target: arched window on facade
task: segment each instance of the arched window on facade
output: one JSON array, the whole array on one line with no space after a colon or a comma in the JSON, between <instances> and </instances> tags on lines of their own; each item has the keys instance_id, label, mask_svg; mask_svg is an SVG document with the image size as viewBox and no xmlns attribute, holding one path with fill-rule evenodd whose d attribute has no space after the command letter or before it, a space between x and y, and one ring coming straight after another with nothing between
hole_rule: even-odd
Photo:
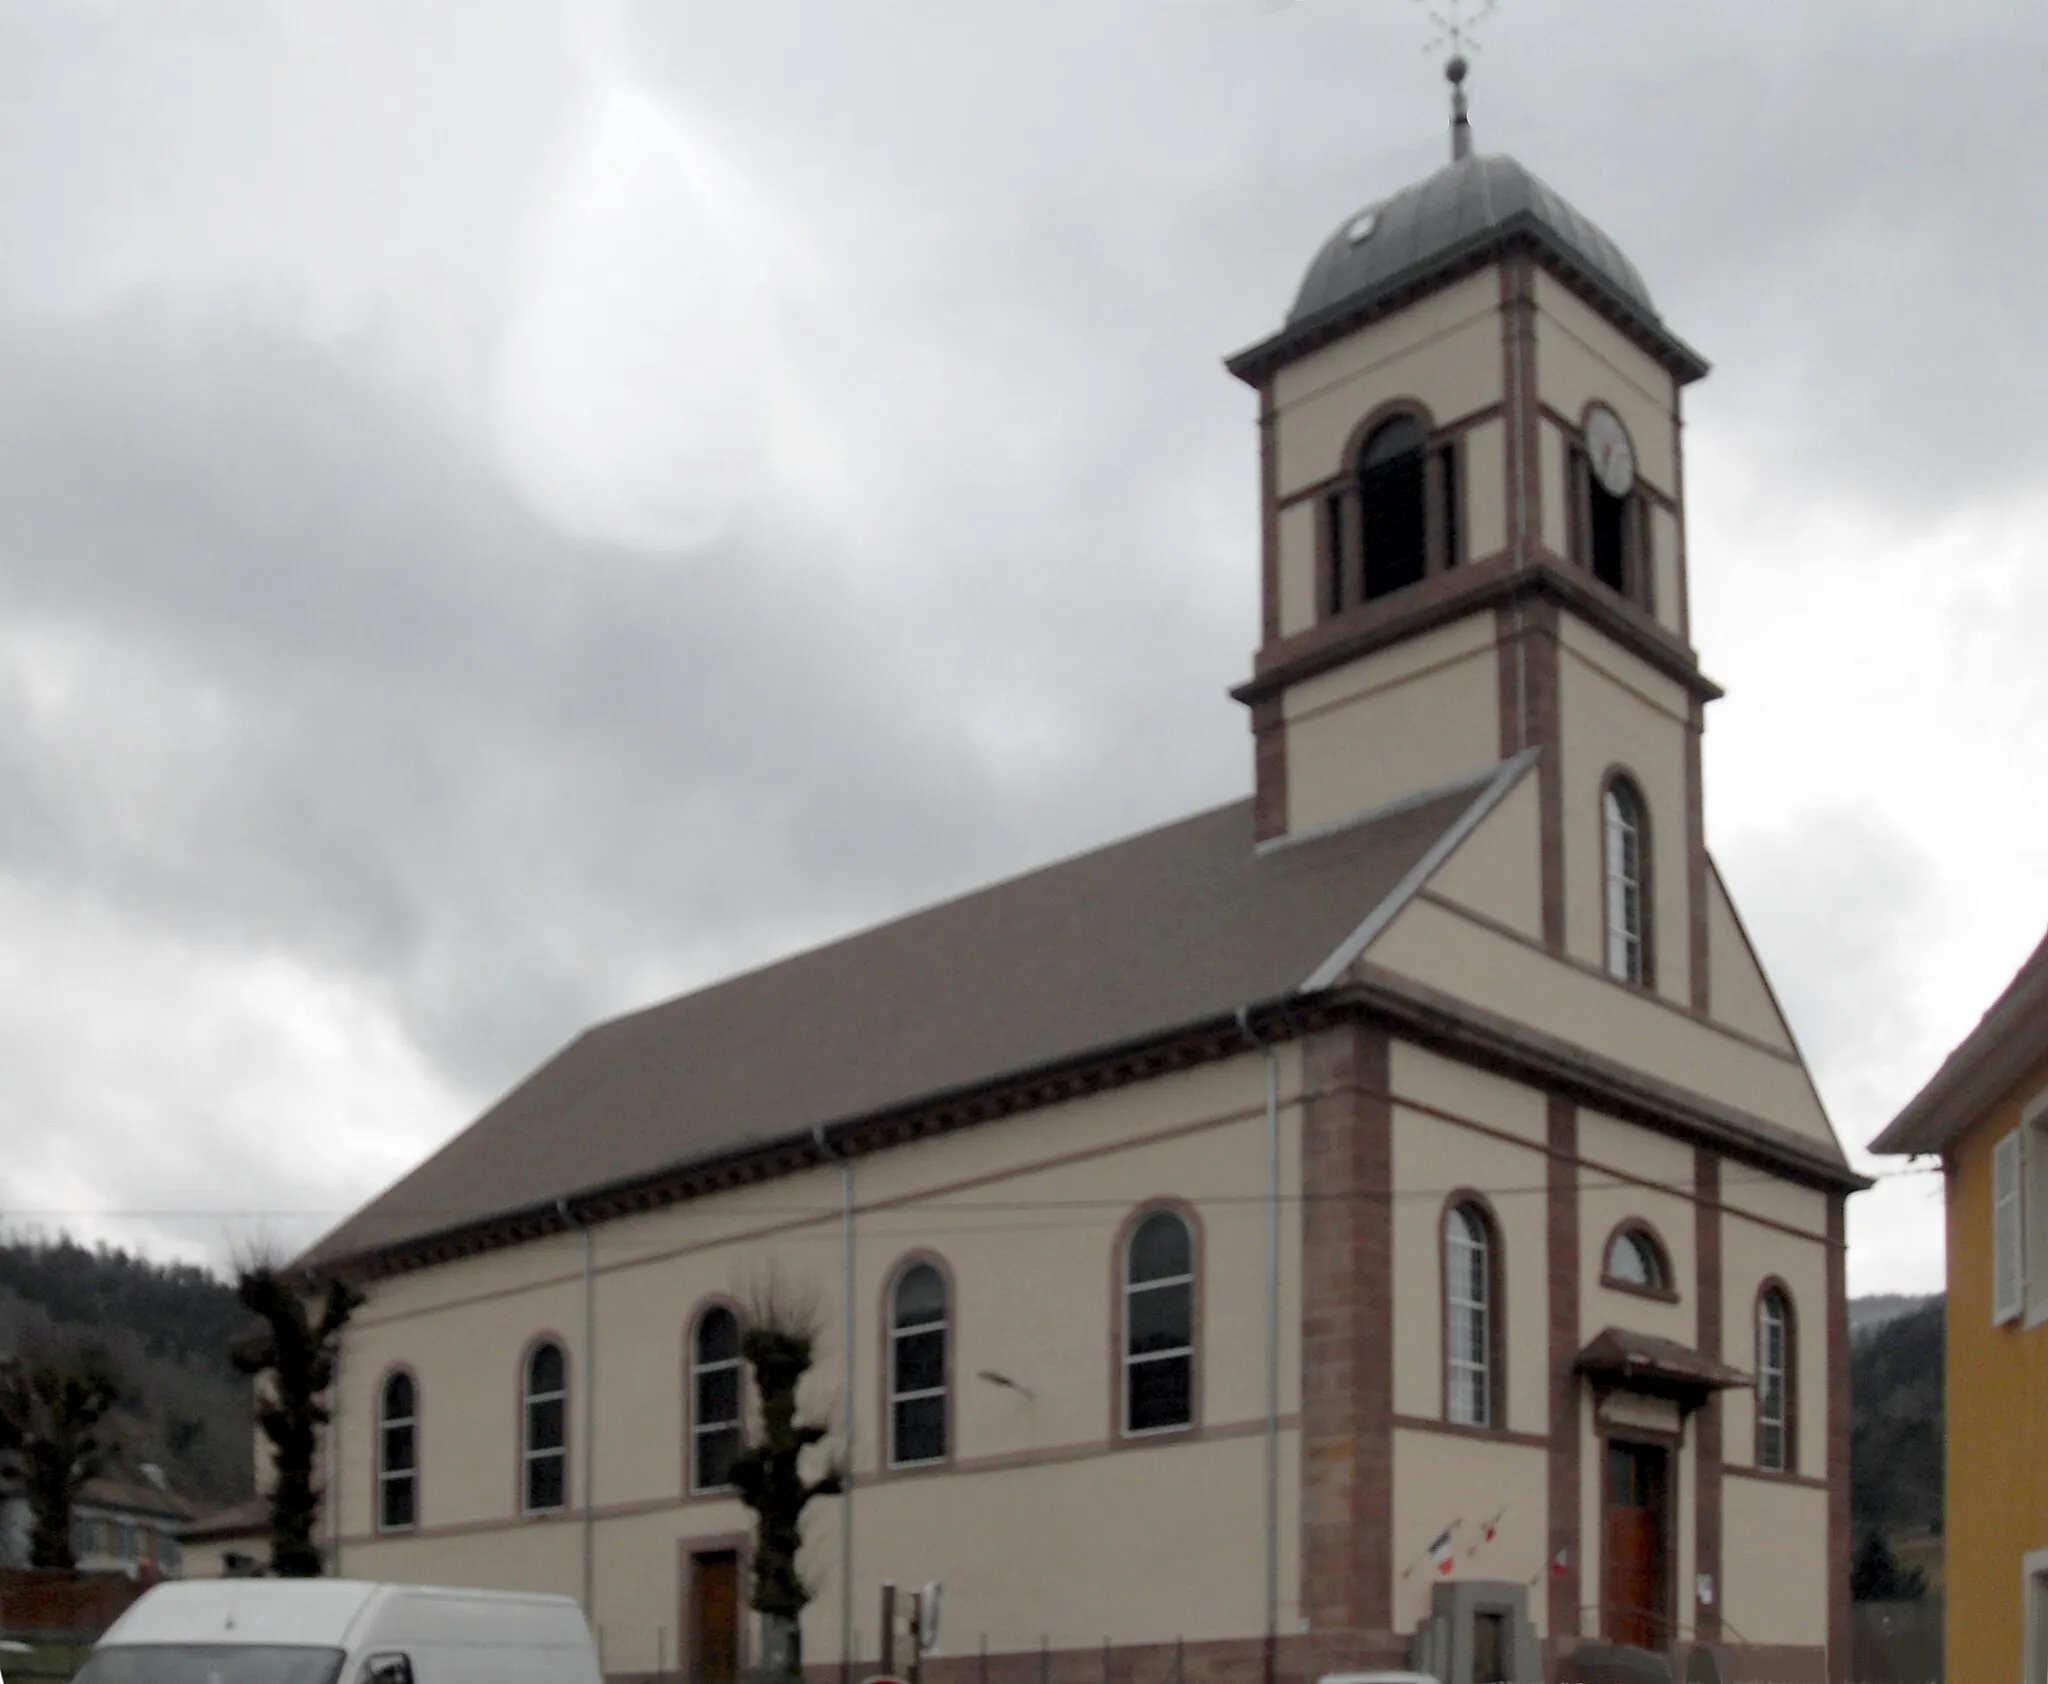
<instances>
[{"instance_id":1,"label":"arched window on facade","mask_svg":"<svg viewBox=\"0 0 2048 1684\"><path fill-rule=\"evenodd\" d=\"M1479 1204L1467 1201L1452 1204L1445 1214L1443 1241L1446 1417L1455 1424L1482 1427L1498 1426L1500 1307L1498 1301L1499 1260L1492 1224Z\"/></svg>"},{"instance_id":2,"label":"arched window on facade","mask_svg":"<svg viewBox=\"0 0 2048 1684\"><path fill-rule=\"evenodd\" d=\"M918 1262L901 1271L892 1293L889 1368L889 1464L898 1467L943 1461L948 1453L948 1297L945 1276L932 1263Z\"/></svg>"},{"instance_id":3,"label":"arched window on facade","mask_svg":"<svg viewBox=\"0 0 2048 1684\"><path fill-rule=\"evenodd\" d=\"M567 1370L565 1353L559 1344L549 1340L534 1347L525 1361L523 1407L523 1506L526 1513L548 1513L567 1507Z\"/></svg>"},{"instance_id":4,"label":"arched window on facade","mask_svg":"<svg viewBox=\"0 0 2048 1684\"><path fill-rule=\"evenodd\" d=\"M1789 1471L1794 1467L1794 1328L1791 1304L1783 1290L1772 1284L1758 1296L1756 1315L1755 1441L1757 1466L1766 1470Z\"/></svg>"},{"instance_id":5,"label":"arched window on facade","mask_svg":"<svg viewBox=\"0 0 2048 1684\"><path fill-rule=\"evenodd\" d=\"M1194 1240L1186 1219L1173 1210L1157 1210L1146 1216L1129 1236L1123 1266L1123 1431L1138 1434L1186 1428L1194 1421Z\"/></svg>"},{"instance_id":6,"label":"arched window on facade","mask_svg":"<svg viewBox=\"0 0 2048 1684\"><path fill-rule=\"evenodd\" d=\"M1673 1289L1670 1270L1661 1247L1654 1236L1643 1226L1625 1225L1610 1240L1603 1267L1604 1284L1651 1294L1667 1294Z\"/></svg>"},{"instance_id":7,"label":"arched window on facade","mask_svg":"<svg viewBox=\"0 0 2048 1684\"><path fill-rule=\"evenodd\" d=\"M1645 984L1649 981L1650 939L1647 887L1647 818L1642 798L1632 782L1619 776L1608 782L1603 797L1606 959L1608 974L1630 983Z\"/></svg>"},{"instance_id":8,"label":"arched window on facade","mask_svg":"<svg viewBox=\"0 0 2048 1684\"><path fill-rule=\"evenodd\" d=\"M380 1530L405 1530L417 1524L418 1393L413 1376L401 1371L388 1375L379 1396L378 1483L378 1526Z\"/></svg>"},{"instance_id":9,"label":"arched window on facade","mask_svg":"<svg viewBox=\"0 0 2048 1684\"><path fill-rule=\"evenodd\" d=\"M736 1313L726 1305L711 1305L698 1317L690 1344L690 1488L697 1493L720 1491L729 1487L731 1463L740 1441L742 1385L741 1327Z\"/></svg>"},{"instance_id":10,"label":"arched window on facade","mask_svg":"<svg viewBox=\"0 0 2048 1684\"><path fill-rule=\"evenodd\" d=\"M1324 514L1327 526L1325 574L1326 612L1336 614L1394 593L1459 562L1457 452L1450 443L1431 448L1423 421L1413 413L1400 413L1375 426L1358 451L1349 484L1330 495Z\"/></svg>"}]
</instances>

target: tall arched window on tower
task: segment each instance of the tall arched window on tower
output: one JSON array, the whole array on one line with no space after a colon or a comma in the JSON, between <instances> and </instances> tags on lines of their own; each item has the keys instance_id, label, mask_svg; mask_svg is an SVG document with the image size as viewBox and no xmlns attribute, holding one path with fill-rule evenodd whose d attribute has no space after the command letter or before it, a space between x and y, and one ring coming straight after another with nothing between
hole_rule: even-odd
<instances>
[{"instance_id":1,"label":"tall arched window on tower","mask_svg":"<svg viewBox=\"0 0 2048 1684\"><path fill-rule=\"evenodd\" d=\"M1175 1210L1156 1210L1145 1216L1130 1235L1123 1262L1123 1430L1130 1435L1184 1428L1192 1424L1194 1389L1194 1245L1188 1222Z\"/></svg>"},{"instance_id":2,"label":"tall arched window on tower","mask_svg":"<svg viewBox=\"0 0 2048 1684\"><path fill-rule=\"evenodd\" d=\"M1425 423L1418 414L1403 411L1377 424L1358 448L1349 485L1331 494L1327 504L1326 610L1333 615L1389 595L1459 561L1459 537L1456 450L1449 442L1431 449Z\"/></svg>"},{"instance_id":3,"label":"tall arched window on tower","mask_svg":"<svg viewBox=\"0 0 2048 1684\"><path fill-rule=\"evenodd\" d=\"M698 1317L691 1341L690 1382L690 1480L693 1493L721 1491L729 1486L731 1464L740 1440L742 1367L740 1322L733 1309L714 1303Z\"/></svg>"},{"instance_id":4,"label":"tall arched window on tower","mask_svg":"<svg viewBox=\"0 0 2048 1684\"><path fill-rule=\"evenodd\" d=\"M406 1530L417 1524L417 1385L410 1374L400 1371L387 1376L379 1401L378 1479L378 1530Z\"/></svg>"},{"instance_id":5,"label":"tall arched window on tower","mask_svg":"<svg viewBox=\"0 0 2048 1684\"><path fill-rule=\"evenodd\" d=\"M1498 1344L1501 1323L1498 1299L1499 1255L1492 1225L1482 1206L1466 1197L1450 1205L1445 1214L1443 1240L1445 1359L1445 1413L1452 1423L1470 1426L1495 1427L1500 1382Z\"/></svg>"},{"instance_id":6,"label":"tall arched window on tower","mask_svg":"<svg viewBox=\"0 0 2048 1684\"><path fill-rule=\"evenodd\" d=\"M1647 984L1650 977L1650 939L1647 888L1647 817L1640 793L1629 779L1619 776L1609 779L1603 794L1606 960L1608 974L1630 983Z\"/></svg>"},{"instance_id":7,"label":"tall arched window on tower","mask_svg":"<svg viewBox=\"0 0 2048 1684\"><path fill-rule=\"evenodd\" d=\"M1782 1288L1772 1283L1759 1294L1756 1313L1756 1466L1772 1471L1790 1471L1794 1465L1794 1326L1790 1299Z\"/></svg>"},{"instance_id":8,"label":"tall arched window on tower","mask_svg":"<svg viewBox=\"0 0 2048 1684\"><path fill-rule=\"evenodd\" d=\"M948 1345L948 1297L945 1278L934 1264L920 1261L901 1271L891 1297L889 1385L889 1463L893 1467L939 1462L947 1457Z\"/></svg>"},{"instance_id":9,"label":"tall arched window on tower","mask_svg":"<svg viewBox=\"0 0 2048 1684\"><path fill-rule=\"evenodd\" d=\"M546 1513L564 1509L567 1499L567 1375L565 1354L560 1344L548 1340L534 1347L526 1360L523 1379L523 1506L526 1513Z\"/></svg>"}]
</instances>

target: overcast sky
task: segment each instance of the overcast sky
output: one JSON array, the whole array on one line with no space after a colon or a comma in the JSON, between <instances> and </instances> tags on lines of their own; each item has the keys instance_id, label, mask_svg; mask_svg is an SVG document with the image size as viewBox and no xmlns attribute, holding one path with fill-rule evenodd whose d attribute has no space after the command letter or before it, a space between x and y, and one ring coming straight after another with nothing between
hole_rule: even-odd
<instances>
[{"instance_id":1,"label":"overcast sky","mask_svg":"<svg viewBox=\"0 0 2048 1684\"><path fill-rule=\"evenodd\" d=\"M1255 402L1218 361L1276 326L1317 243L1351 212L1440 164L1445 93L1417 0L679 0L626 4L0 2L0 1220L218 1262L252 1235L291 1245L331 1225L595 1018L1246 790L1250 741L1226 687L1246 674L1256 622ZM2031 0L1789 7L1780 1L1504 0L1470 83L1479 146L1513 153L1618 238L1672 325L1717 365L1686 400L1695 640L1729 697L1709 712L1707 830L1846 1141L1860 1148L1976 1019L2048 923L2048 347L2038 302L2048 238L2048 9ZM1852 1206L1852 1291L1941 1285L1939 1181L1888 1184Z\"/></svg>"}]
</instances>

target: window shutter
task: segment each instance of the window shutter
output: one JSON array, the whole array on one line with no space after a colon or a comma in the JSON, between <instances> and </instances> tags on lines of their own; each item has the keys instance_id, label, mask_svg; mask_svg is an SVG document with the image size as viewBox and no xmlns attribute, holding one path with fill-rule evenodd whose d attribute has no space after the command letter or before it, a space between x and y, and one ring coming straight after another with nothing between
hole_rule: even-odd
<instances>
[{"instance_id":1,"label":"window shutter","mask_svg":"<svg viewBox=\"0 0 2048 1684\"><path fill-rule=\"evenodd\" d=\"M2001 1324L2018 1319L2022 1312L2023 1259L2022 1250L2020 1134L2015 1130L1994 1143L1992 1165L1993 1195L1993 1255L1992 1310L1994 1323Z\"/></svg>"}]
</instances>

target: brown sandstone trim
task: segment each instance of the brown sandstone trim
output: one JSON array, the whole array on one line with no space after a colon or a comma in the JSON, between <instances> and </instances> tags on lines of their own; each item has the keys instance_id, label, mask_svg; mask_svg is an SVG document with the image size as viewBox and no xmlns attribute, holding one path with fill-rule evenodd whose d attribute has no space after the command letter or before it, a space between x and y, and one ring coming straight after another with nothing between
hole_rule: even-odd
<instances>
[{"instance_id":1,"label":"brown sandstone trim","mask_svg":"<svg viewBox=\"0 0 2048 1684\"><path fill-rule=\"evenodd\" d=\"M1564 559L1540 549L1527 567L1515 567L1513 546L1488 559L1483 557L1318 622L1257 651L1253 675L1229 693L1245 704L1443 625L1513 600L1538 599L1559 603L1665 678L1710 701L1722 691L1701 672L1693 652L1643 610L1590 579Z\"/></svg>"},{"instance_id":2,"label":"brown sandstone trim","mask_svg":"<svg viewBox=\"0 0 2048 1684\"><path fill-rule=\"evenodd\" d=\"M1518 659L1521 649L1522 605L1518 602L1499 604L1495 610L1495 644L1498 672L1499 753L1503 760L1511 758L1527 745L1526 724L1523 713L1521 675Z\"/></svg>"},{"instance_id":3,"label":"brown sandstone trim","mask_svg":"<svg viewBox=\"0 0 2048 1684\"><path fill-rule=\"evenodd\" d=\"M1427 1433L1537 1449L1547 1449L1551 1441L1547 1435L1500 1428L1469 1426L1434 1417L1397 1414L1391 1417L1391 1425L1396 1431Z\"/></svg>"},{"instance_id":4,"label":"brown sandstone trim","mask_svg":"<svg viewBox=\"0 0 2048 1684\"><path fill-rule=\"evenodd\" d=\"M1694 1607L1695 1631L1700 1642L1717 1642L1721 1631L1721 1600L1725 1588L1723 1569L1723 1395L1715 1391L1695 1416L1696 1524L1695 1549L1696 1571L1714 1582L1713 1602ZM1724 1344L1723 1325L1722 1240L1719 1157L1707 1147L1695 1147L1697 1348L1710 1360L1722 1360Z\"/></svg>"},{"instance_id":5,"label":"brown sandstone trim","mask_svg":"<svg viewBox=\"0 0 2048 1684\"><path fill-rule=\"evenodd\" d=\"M1302 1214L1302 1609L1313 1635L1387 1629L1392 1619L1392 1396L1389 1364L1392 1307L1390 1046L1383 1030L1347 1025L1316 1036L1306 1047L1303 1180L1324 1195L1306 1203Z\"/></svg>"},{"instance_id":6,"label":"brown sandstone trim","mask_svg":"<svg viewBox=\"0 0 2048 1684\"><path fill-rule=\"evenodd\" d=\"M1565 952L1566 921L1561 710L1559 687L1558 611L1555 604L1539 600L1528 605L1525 637L1526 693L1529 712L1529 740L1540 749L1538 780L1542 910L1545 947L1555 955Z\"/></svg>"},{"instance_id":7,"label":"brown sandstone trim","mask_svg":"<svg viewBox=\"0 0 2048 1684\"><path fill-rule=\"evenodd\" d=\"M1509 411L1509 447L1515 463L1514 482L1516 495L1510 509L1510 546L1519 567L1532 566L1541 549L1543 496L1540 443L1540 390L1537 362L1536 303L1533 261L1525 254L1511 256L1501 267L1503 331L1504 392Z\"/></svg>"},{"instance_id":8,"label":"brown sandstone trim","mask_svg":"<svg viewBox=\"0 0 2048 1684\"><path fill-rule=\"evenodd\" d=\"M1254 840L1262 842L1287 834L1288 822L1287 733L1282 697L1275 695L1252 703L1251 721L1254 738Z\"/></svg>"},{"instance_id":9,"label":"brown sandstone trim","mask_svg":"<svg viewBox=\"0 0 2048 1684\"><path fill-rule=\"evenodd\" d=\"M1270 644L1278 639L1280 620L1279 557L1279 514L1277 436L1278 417L1274 404L1271 377L1259 383L1260 484L1261 524L1262 644Z\"/></svg>"},{"instance_id":10,"label":"brown sandstone trim","mask_svg":"<svg viewBox=\"0 0 2048 1684\"><path fill-rule=\"evenodd\" d=\"M1548 1629L1554 1641L1578 1636L1583 1564L1580 1531L1580 1381L1574 1366L1579 1346L1580 1247L1576 1161L1578 1146L1577 1107L1570 1099L1554 1094L1548 1100L1547 1134L1550 1153L1546 1198L1547 1282L1549 1334L1548 1545L1544 1570L1548 1591ZM1563 1551L1563 1572L1550 1570Z\"/></svg>"},{"instance_id":11,"label":"brown sandstone trim","mask_svg":"<svg viewBox=\"0 0 2048 1684\"><path fill-rule=\"evenodd\" d=\"M1685 837L1690 948L1690 989L1692 1009L1704 1015L1711 1011L1710 942L1707 861L1704 829L1703 753L1704 705L1696 696L1691 701L1685 739Z\"/></svg>"},{"instance_id":12,"label":"brown sandstone trim","mask_svg":"<svg viewBox=\"0 0 2048 1684\"><path fill-rule=\"evenodd\" d=\"M1832 1684L1849 1684L1851 1659L1849 1631L1850 1517L1850 1401L1849 1338L1846 1290L1846 1194L1833 1192L1828 1203L1827 1302L1827 1363L1828 1593L1829 1677Z\"/></svg>"}]
</instances>

